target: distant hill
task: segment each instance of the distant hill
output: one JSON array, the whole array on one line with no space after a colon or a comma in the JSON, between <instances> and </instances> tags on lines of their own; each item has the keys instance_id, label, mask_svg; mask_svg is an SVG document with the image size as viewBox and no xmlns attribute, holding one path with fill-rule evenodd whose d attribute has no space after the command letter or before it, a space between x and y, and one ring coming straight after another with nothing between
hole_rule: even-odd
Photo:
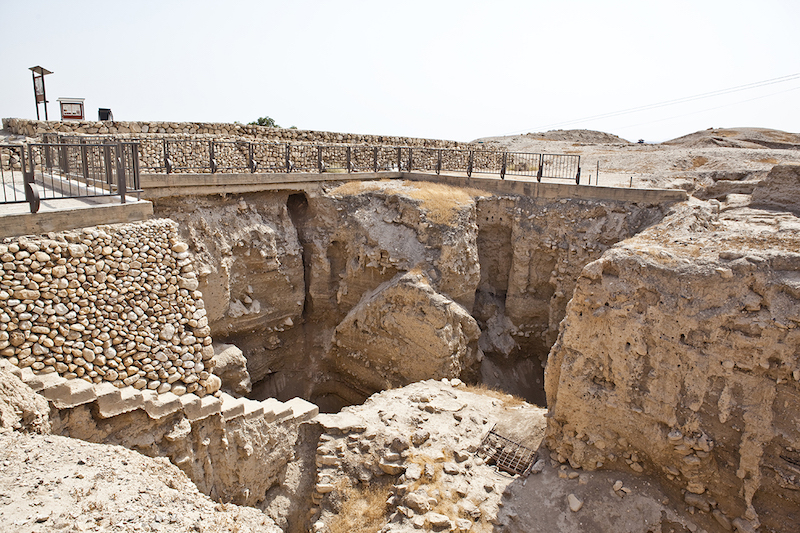
<instances>
[{"instance_id":1,"label":"distant hill","mask_svg":"<svg viewBox=\"0 0 800 533\"><path fill-rule=\"evenodd\" d=\"M515 139L535 141L541 140L548 141L563 141L577 143L608 144L630 144L630 142L622 138L615 135L603 132L591 130L576 129L574 130L552 130L545 132L533 132L522 135L501 137L487 137L474 140L473 143L483 143L496 142L504 140Z\"/></svg>"},{"instance_id":2,"label":"distant hill","mask_svg":"<svg viewBox=\"0 0 800 533\"><path fill-rule=\"evenodd\" d=\"M752 148L793 149L800 149L800 134L764 128L722 128L718 129L710 128L661 143L669 146L698 148L709 147Z\"/></svg>"}]
</instances>

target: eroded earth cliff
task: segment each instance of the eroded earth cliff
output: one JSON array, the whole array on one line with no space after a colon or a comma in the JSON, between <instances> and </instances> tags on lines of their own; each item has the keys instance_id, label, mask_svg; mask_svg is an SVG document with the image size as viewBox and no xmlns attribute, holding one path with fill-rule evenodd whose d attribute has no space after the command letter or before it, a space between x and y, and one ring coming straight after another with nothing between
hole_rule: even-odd
<instances>
[{"instance_id":1,"label":"eroded earth cliff","mask_svg":"<svg viewBox=\"0 0 800 533\"><path fill-rule=\"evenodd\" d=\"M710 528L715 520L724 529L782 531L800 519L800 472L798 406L800 295L800 220L793 214L800 167L776 167L756 189L752 200L769 197L769 210L747 205L744 198L731 198L724 204L692 201L675 209L663 222L614 247L583 270L547 365L546 387L551 416L546 441L555 458L584 469L627 468L661 477L684 492L685 503L706 513Z\"/></svg>"},{"instance_id":2,"label":"eroded earth cliff","mask_svg":"<svg viewBox=\"0 0 800 533\"><path fill-rule=\"evenodd\" d=\"M401 386L423 378L458 378L489 383L544 405L543 367L581 269L615 243L634 235L663 216L661 206L606 201L533 199L512 195L501 196L432 184L387 180L326 188L317 193L257 193L223 197L185 197L158 201L156 211L179 222L181 233L194 252L213 338L239 346L246 356L255 397L305 397L330 412L363 399L389 386Z\"/></svg>"}]
</instances>

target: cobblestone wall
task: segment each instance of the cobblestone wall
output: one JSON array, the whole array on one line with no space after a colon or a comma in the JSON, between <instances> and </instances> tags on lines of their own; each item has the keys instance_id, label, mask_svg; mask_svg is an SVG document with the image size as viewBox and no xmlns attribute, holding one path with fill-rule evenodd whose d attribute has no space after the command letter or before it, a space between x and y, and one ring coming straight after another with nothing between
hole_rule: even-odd
<instances>
[{"instance_id":1,"label":"cobblestone wall","mask_svg":"<svg viewBox=\"0 0 800 533\"><path fill-rule=\"evenodd\" d=\"M78 232L51 233L45 238L24 237L3 239L0 249L0 355L19 367L30 367L40 373L57 373L66 378L81 378L92 383L108 382L119 388L127 386L163 393L170 391L179 395L190 391L201 397L218 389L220 379L210 375L211 359L214 353L202 297L186 244L178 240L175 222L163 219L140 223L88 228Z\"/></svg>"}]
</instances>

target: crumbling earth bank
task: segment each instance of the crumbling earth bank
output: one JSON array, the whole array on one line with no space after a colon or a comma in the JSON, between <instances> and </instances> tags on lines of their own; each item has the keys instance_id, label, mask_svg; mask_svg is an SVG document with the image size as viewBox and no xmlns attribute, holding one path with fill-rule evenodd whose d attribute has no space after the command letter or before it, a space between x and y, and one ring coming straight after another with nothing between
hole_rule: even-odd
<instances>
[{"instance_id":1,"label":"crumbling earth bank","mask_svg":"<svg viewBox=\"0 0 800 533\"><path fill-rule=\"evenodd\" d=\"M120 532L147 531L180 532L193 531L210 533L236 531L281 532L269 516L255 509L229 504L219 504L200 492L181 470L166 458L151 458L120 446L95 444L72 438L51 435L47 401L10 372L0 367L0 527L1 531L33 533L55 531L101 531ZM146 439L146 435L136 435L139 440Z\"/></svg>"},{"instance_id":2,"label":"crumbling earth bank","mask_svg":"<svg viewBox=\"0 0 800 533\"><path fill-rule=\"evenodd\" d=\"M725 209L719 214L719 206L695 202L677 209L661 223L616 246L583 270L546 369L546 389L551 415L546 443L557 459L585 469L620 468L655 474L683 491L685 502L707 516L710 526L751 531L761 525L767 531L783 531L800 519L800 499L798 493L800 425L798 420L800 321L800 222L788 211L758 211L748 208Z\"/></svg>"}]
</instances>

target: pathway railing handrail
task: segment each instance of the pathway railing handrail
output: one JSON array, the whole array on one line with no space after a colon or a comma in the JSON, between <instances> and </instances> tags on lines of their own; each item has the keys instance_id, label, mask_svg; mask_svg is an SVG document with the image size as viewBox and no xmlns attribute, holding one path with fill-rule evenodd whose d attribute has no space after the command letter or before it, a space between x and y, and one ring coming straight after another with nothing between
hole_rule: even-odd
<instances>
[{"instance_id":1,"label":"pathway railing handrail","mask_svg":"<svg viewBox=\"0 0 800 533\"><path fill-rule=\"evenodd\" d=\"M126 196L132 193L141 194L140 177L139 144L135 141L91 142L84 141L76 143L53 142L51 137L50 142L9 145L0 145L0 175L3 187L3 195L0 199L0 204L28 202L32 213L37 213L41 200L119 196L121 203L126 203ZM3 151L19 155L13 157L15 163L11 165L12 156L2 157ZM10 179L6 179L5 166L10 167Z\"/></svg>"},{"instance_id":2,"label":"pathway railing handrail","mask_svg":"<svg viewBox=\"0 0 800 533\"><path fill-rule=\"evenodd\" d=\"M386 171L419 172L463 172L470 176L474 173L499 175L502 180L511 175L535 178L539 181L543 178L568 179L580 184L580 155L496 151L485 149L412 147L408 146L296 143L225 139L221 140L202 137L185 138L179 137L131 137L131 141L138 143L140 166L143 171L171 174L190 173L279 173L306 172L310 173L341 172L353 173ZM119 138L111 136L64 136L57 134L44 135L45 143L65 140L79 143Z\"/></svg>"}]
</instances>

